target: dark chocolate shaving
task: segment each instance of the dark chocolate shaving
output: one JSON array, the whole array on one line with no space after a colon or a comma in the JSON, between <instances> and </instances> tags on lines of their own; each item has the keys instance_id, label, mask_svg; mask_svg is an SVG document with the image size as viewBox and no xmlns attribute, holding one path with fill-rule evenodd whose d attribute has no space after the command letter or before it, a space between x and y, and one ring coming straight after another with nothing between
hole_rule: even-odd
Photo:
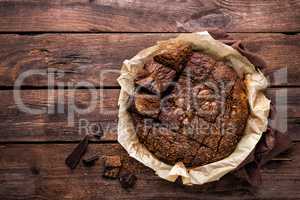
<instances>
[{"instance_id":1,"label":"dark chocolate shaving","mask_svg":"<svg viewBox=\"0 0 300 200\"><path fill-rule=\"evenodd\" d=\"M119 179L121 186L126 189L131 188L134 186L137 179L137 178L134 174L130 173L125 173L127 174L122 175Z\"/></svg>"},{"instance_id":2,"label":"dark chocolate shaving","mask_svg":"<svg viewBox=\"0 0 300 200\"><path fill-rule=\"evenodd\" d=\"M65 162L67 166L71 169L75 169L79 162L81 158L84 154L85 153L88 146L89 139L88 136L85 136L83 140L79 143L69 156L66 158Z\"/></svg>"},{"instance_id":3,"label":"dark chocolate shaving","mask_svg":"<svg viewBox=\"0 0 300 200\"><path fill-rule=\"evenodd\" d=\"M86 158L82 160L83 164L88 167L93 166L98 159L99 159L99 156L97 155L93 155L95 156L92 156L88 158Z\"/></svg>"}]
</instances>

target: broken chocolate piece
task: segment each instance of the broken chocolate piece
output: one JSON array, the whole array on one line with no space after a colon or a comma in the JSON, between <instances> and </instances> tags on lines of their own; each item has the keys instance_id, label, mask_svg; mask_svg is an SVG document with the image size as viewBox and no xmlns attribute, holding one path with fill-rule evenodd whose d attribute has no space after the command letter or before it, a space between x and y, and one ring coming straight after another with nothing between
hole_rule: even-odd
<instances>
[{"instance_id":1,"label":"broken chocolate piece","mask_svg":"<svg viewBox=\"0 0 300 200\"><path fill-rule=\"evenodd\" d=\"M119 156L107 156L105 160L104 169L103 177L107 178L116 179L118 177L120 169L122 165L121 160Z\"/></svg>"},{"instance_id":2,"label":"broken chocolate piece","mask_svg":"<svg viewBox=\"0 0 300 200\"><path fill-rule=\"evenodd\" d=\"M137 177L133 174L129 173L125 173L127 174L122 175L119 179L121 186L126 189L131 188L134 186L137 179Z\"/></svg>"},{"instance_id":3,"label":"broken chocolate piece","mask_svg":"<svg viewBox=\"0 0 300 200\"><path fill-rule=\"evenodd\" d=\"M100 156L96 155L88 158L83 159L82 161L85 166L89 167L94 165L95 163L99 158L99 157Z\"/></svg>"},{"instance_id":4,"label":"broken chocolate piece","mask_svg":"<svg viewBox=\"0 0 300 200\"><path fill-rule=\"evenodd\" d=\"M75 169L79 162L81 158L84 154L85 153L88 146L89 139L88 136L85 136L83 140L79 143L69 156L66 158L65 162L67 166L71 169Z\"/></svg>"}]
</instances>

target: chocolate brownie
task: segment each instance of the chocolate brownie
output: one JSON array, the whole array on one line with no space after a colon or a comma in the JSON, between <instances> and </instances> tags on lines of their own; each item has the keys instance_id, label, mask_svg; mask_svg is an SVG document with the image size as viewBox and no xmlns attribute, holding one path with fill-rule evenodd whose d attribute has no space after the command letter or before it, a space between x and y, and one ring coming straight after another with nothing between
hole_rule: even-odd
<instances>
[{"instance_id":1,"label":"chocolate brownie","mask_svg":"<svg viewBox=\"0 0 300 200\"><path fill-rule=\"evenodd\" d=\"M107 156L105 159L103 177L107 178L116 179L118 177L120 169L122 165L121 160L119 156Z\"/></svg>"},{"instance_id":2,"label":"chocolate brownie","mask_svg":"<svg viewBox=\"0 0 300 200\"><path fill-rule=\"evenodd\" d=\"M245 126L249 115L248 106L248 101L243 77L239 77L235 70L224 62L216 59L204 53L197 51L191 51L191 47L185 44L172 44L165 49L161 54L157 55L145 65L142 73L138 74L136 81L137 86L142 85L147 91L141 91L137 89L132 102L132 115L139 141L155 156L160 160L168 164L173 165L177 162L182 162L188 167L194 167L203 165L220 160L230 155L236 147L240 139L243 135Z\"/></svg>"}]
</instances>

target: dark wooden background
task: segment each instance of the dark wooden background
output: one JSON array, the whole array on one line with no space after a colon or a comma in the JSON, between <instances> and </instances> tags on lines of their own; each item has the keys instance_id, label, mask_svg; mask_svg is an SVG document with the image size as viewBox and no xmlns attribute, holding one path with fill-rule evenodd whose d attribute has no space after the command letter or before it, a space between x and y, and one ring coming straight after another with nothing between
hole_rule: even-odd
<instances>
[{"instance_id":1,"label":"dark wooden background","mask_svg":"<svg viewBox=\"0 0 300 200\"><path fill-rule=\"evenodd\" d=\"M295 0L252 0L248 1L236 0L165 0L161 1L149 0L42 0L0 0L0 199L130 199L280 199L300 199L300 89L300 0ZM266 92L275 103L275 95L280 91L287 91L288 123L288 134L292 137L294 145L291 150L270 162L262 170L263 183L258 189L252 189L229 175L219 182L199 187L183 187L160 179L150 170L129 157L116 141L117 112L99 112L101 106L110 111L116 111L119 88L116 79L123 60L132 57L139 51L156 43L156 41L176 36L180 32L201 31L210 28L222 28L235 38L243 39L246 47L264 58L268 65L268 72L274 72L279 69L287 69L288 78L286 82L276 82L271 78L270 88ZM134 172L138 178L136 186L130 191L123 190L117 181L102 179L103 159L99 160L93 168L88 169L80 164L75 171L71 171L64 165L64 160L83 136L78 133L79 118L110 128L103 129L105 133L101 140L95 140L89 147L87 154L98 153L102 156L120 154L124 160L124 169ZM75 126L68 126L67 121L68 108L62 113L31 115L19 110L13 96L14 81L24 72L35 68L45 74L27 78L19 91L25 104L34 108L58 107L57 98L63 96L67 107L69 97L73 95L75 84L81 81L87 81L93 84L99 92L97 99L97 109L88 114L75 114ZM90 101L89 91L86 87L75 91L76 103L79 107L85 107ZM52 72L55 76L55 82L50 86L46 77ZM111 70L102 80L99 75L102 70ZM104 100L104 104L100 105L100 100Z\"/></svg>"}]
</instances>

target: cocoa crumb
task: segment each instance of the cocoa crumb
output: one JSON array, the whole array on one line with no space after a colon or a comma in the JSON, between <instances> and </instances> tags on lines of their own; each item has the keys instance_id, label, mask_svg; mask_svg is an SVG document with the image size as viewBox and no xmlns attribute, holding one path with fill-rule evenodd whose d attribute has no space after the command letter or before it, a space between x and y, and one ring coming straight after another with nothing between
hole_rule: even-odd
<instances>
[{"instance_id":1,"label":"cocoa crumb","mask_svg":"<svg viewBox=\"0 0 300 200\"><path fill-rule=\"evenodd\" d=\"M137 178L134 174L130 173L126 173L122 175L119 179L121 185L124 189L128 189L133 187L135 184L137 180Z\"/></svg>"}]
</instances>

